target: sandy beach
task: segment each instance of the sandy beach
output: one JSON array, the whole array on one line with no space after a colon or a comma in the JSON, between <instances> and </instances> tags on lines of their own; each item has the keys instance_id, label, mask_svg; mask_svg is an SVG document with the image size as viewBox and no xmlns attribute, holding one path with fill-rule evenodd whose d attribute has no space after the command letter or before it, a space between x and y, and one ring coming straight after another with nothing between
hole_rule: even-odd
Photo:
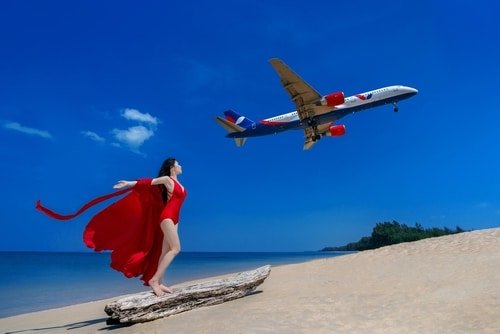
<instances>
[{"instance_id":1,"label":"sandy beach","mask_svg":"<svg viewBox=\"0 0 500 334\"><path fill-rule=\"evenodd\" d=\"M104 306L117 298L0 319L0 330L7 333L101 333L109 331L115 333L500 333L500 227L401 244L334 258L317 260L305 263L274 267L268 279L250 296L222 304L198 309L151 322L125 327L107 326Z\"/></svg>"}]
</instances>

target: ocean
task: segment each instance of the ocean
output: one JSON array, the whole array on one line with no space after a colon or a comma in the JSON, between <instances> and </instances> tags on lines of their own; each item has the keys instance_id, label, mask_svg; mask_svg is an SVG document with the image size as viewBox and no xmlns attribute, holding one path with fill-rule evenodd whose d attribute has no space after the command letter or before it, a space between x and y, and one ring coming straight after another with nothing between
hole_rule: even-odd
<instances>
[{"instance_id":1,"label":"ocean","mask_svg":"<svg viewBox=\"0 0 500 334\"><path fill-rule=\"evenodd\" d=\"M109 253L15 252L0 252L0 318L26 313L119 296L148 290L138 278L128 279L118 272L109 267L110 258ZM303 262L315 259L333 257L346 254L342 252L282 252L181 252L169 268L165 276L166 284L171 285L196 279L249 270L268 264L279 265Z\"/></svg>"}]
</instances>

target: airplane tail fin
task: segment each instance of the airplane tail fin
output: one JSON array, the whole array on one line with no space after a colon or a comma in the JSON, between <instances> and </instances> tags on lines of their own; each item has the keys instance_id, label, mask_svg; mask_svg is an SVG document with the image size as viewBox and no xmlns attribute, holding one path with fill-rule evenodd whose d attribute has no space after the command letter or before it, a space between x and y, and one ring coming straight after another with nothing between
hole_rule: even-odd
<instances>
[{"instance_id":1,"label":"airplane tail fin","mask_svg":"<svg viewBox=\"0 0 500 334\"><path fill-rule=\"evenodd\" d=\"M242 128L246 128L251 127L254 122L246 117L239 114L233 110L228 110L224 112L224 113L226 120L227 120L232 123L244 127Z\"/></svg>"},{"instance_id":2,"label":"airplane tail fin","mask_svg":"<svg viewBox=\"0 0 500 334\"><path fill-rule=\"evenodd\" d=\"M241 132L245 131L246 128L245 125L250 126L253 122L231 110L229 110L224 112L225 118L223 118L218 116L214 117L218 124L219 124L230 133ZM243 137L241 138L233 138L235 141L237 147L242 147L246 141L247 138Z\"/></svg>"}]
</instances>

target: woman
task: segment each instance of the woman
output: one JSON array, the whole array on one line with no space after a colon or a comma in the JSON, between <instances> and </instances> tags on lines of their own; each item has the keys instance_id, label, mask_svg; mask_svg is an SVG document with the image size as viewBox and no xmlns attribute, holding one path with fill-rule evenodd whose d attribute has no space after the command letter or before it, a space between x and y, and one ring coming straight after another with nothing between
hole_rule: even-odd
<instances>
[{"instance_id":1,"label":"woman","mask_svg":"<svg viewBox=\"0 0 500 334\"><path fill-rule=\"evenodd\" d=\"M182 174L182 168L178 162L172 157L164 161L157 178L151 180L150 185L159 185L161 188L162 197L166 204L160 216L160 226L163 233L162 251L158 263L156 272L151 279L147 282L157 296L162 296L165 292L172 293L171 289L162 284L163 277L166 270L174 258L180 251L180 243L178 235L178 225L180 209L186 195L186 190L178 181L176 176ZM134 187L138 181L125 181L121 180L113 188L118 189L126 187Z\"/></svg>"},{"instance_id":2,"label":"woman","mask_svg":"<svg viewBox=\"0 0 500 334\"><path fill-rule=\"evenodd\" d=\"M173 291L163 284L163 277L166 270L174 258L180 251L180 243L178 235L178 226L180 209L187 194L186 190L179 182L176 177L182 173L182 168L175 158L168 158L163 163L160 169L158 177L153 179L140 179L136 181L119 181L113 188L122 190L95 199L83 206L77 213L70 215L61 215L46 208L37 201L36 208L53 218L63 220L67 220L77 216L90 207L109 198L130 192L127 196L112 204L94 216L86 227L83 236L85 244L96 251L111 250L111 267L121 272L127 277L135 277L140 276L144 283L152 288L157 297Z\"/></svg>"}]
</instances>

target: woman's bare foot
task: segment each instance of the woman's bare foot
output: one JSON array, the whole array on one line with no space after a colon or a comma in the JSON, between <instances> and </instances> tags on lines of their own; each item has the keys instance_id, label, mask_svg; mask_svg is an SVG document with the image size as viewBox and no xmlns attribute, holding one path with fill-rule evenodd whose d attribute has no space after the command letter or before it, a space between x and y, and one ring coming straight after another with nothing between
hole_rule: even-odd
<instances>
[{"instance_id":1,"label":"woman's bare foot","mask_svg":"<svg viewBox=\"0 0 500 334\"><path fill-rule=\"evenodd\" d=\"M168 287L163 284L160 284L160 286L161 290L167 293L173 293L173 290L172 289Z\"/></svg>"},{"instance_id":2,"label":"woman's bare foot","mask_svg":"<svg viewBox=\"0 0 500 334\"><path fill-rule=\"evenodd\" d=\"M151 279L148 283L149 285L152 289L156 296L160 297L164 295L165 295L165 291L162 290L158 281L152 280Z\"/></svg>"}]
</instances>

